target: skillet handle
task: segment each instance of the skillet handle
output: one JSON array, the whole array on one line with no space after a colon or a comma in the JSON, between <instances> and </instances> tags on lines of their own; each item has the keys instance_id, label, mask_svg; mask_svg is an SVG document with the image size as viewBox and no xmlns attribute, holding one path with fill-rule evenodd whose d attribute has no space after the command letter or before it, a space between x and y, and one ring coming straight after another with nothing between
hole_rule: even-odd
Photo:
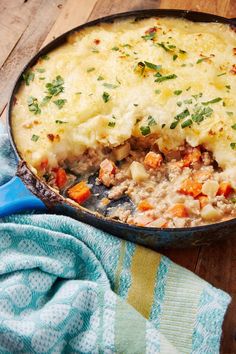
<instances>
[{"instance_id":1,"label":"skillet handle","mask_svg":"<svg viewBox=\"0 0 236 354\"><path fill-rule=\"evenodd\" d=\"M44 203L30 192L21 180L20 178L15 176L9 182L4 185L0 186L0 217L6 216L16 212L30 210L34 209L37 210L46 210L46 207Z\"/></svg>"}]
</instances>

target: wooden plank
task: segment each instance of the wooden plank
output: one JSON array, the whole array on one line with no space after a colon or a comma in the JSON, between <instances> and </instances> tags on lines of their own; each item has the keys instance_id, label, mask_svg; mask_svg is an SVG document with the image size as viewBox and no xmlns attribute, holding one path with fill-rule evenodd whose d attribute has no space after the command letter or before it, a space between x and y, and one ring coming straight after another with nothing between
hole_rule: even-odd
<instances>
[{"instance_id":1,"label":"wooden plank","mask_svg":"<svg viewBox=\"0 0 236 354\"><path fill-rule=\"evenodd\" d=\"M160 252L168 257L174 262L194 272L195 270L199 254L200 248L198 247L193 247L191 248L180 249L176 250L177 249L160 250Z\"/></svg>"},{"instance_id":2,"label":"wooden plank","mask_svg":"<svg viewBox=\"0 0 236 354\"><path fill-rule=\"evenodd\" d=\"M101 17L120 12L123 12L132 10L156 8L169 9L182 9L199 11L212 13L224 16L228 15L228 8L231 0L207 0L209 1L203 0L194 1L184 0L161 0L157 1L153 0L149 0L143 1L144 0L122 1L113 0L115 1L105 0L98 0L90 17L90 19L94 19L98 17Z\"/></svg>"},{"instance_id":3,"label":"wooden plank","mask_svg":"<svg viewBox=\"0 0 236 354\"><path fill-rule=\"evenodd\" d=\"M54 25L46 38L43 44L44 45L51 41L53 39L57 37L61 34L87 21L88 18L95 5L97 0L80 0L78 3L78 0L68 0L65 5Z\"/></svg>"},{"instance_id":4,"label":"wooden plank","mask_svg":"<svg viewBox=\"0 0 236 354\"><path fill-rule=\"evenodd\" d=\"M21 70L33 55L38 51L56 19L61 9L59 5L63 4L66 0L56 0L50 1L44 0L40 0L35 7L32 8L30 14L30 22L17 44L1 69L0 74L0 112L2 112L9 98L10 92L16 78Z\"/></svg>"}]
</instances>

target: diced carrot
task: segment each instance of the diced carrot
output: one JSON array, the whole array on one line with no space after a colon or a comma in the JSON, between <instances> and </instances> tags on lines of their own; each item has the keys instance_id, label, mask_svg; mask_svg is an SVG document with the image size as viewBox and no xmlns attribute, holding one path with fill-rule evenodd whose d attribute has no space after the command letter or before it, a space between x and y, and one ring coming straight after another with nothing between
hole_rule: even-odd
<instances>
[{"instance_id":1,"label":"diced carrot","mask_svg":"<svg viewBox=\"0 0 236 354\"><path fill-rule=\"evenodd\" d=\"M217 192L217 195L222 195L226 197L227 198L229 194L233 191L233 189L230 183L225 181L226 182L221 182L219 188Z\"/></svg>"},{"instance_id":2,"label":"diced carrot","mask_svg":"<svg viewBox=\"0 0 236 354\"><path fill-rule=\"evenodd\" d=\"M191 178L187 178L182 184L178 192L182 194L194 196L192 197L196 198L201 192L202 188L202 184L196 181Z\"/></svg>"},{"instance_id":3,"label":"diced carrot","mask_svg":"<svg viewBox=\"0 0 236 354\"><path fill-rule=\"evenodd\" d=\"M67 181L67 175L64 169L63 168L59 168L56 173L56 183L59 188L63 188L65 185Z\"/></svg>"},{"instance_id":4,"label":"diced carrot","mask_svg":"<svg viewBox=\"0 0 236 354\"><path fill-rule=\"evenodd\" d=\"M212 174L210 171L202 170L198 171L197 171L192 175L194 176L192 176L194 180L198 181L201 180L199 181L204 181L210 178Z\"/></svg>"},{"instance_id":5,"label":"diced carrot","mask_svg":"<svg viewBox=\"0 0 236 354\"><path fill-rule=\"evenodd\" d=\"M44 159L42 162L41 160L40 167L42 170L46 168L48 165L48 159Z\"/></svg>"},{"instance_id":6,"label":"diced carrot","mask_svg":"<svg viewBox=\"0 0 236 354\"><path fill-rule=\"evenodd\" d=\"M208 203L209 205L209 198L207 196L201 195L196 198L199 200L200 206L201 209L205 207Z\"/></svg>"},{"instance_id":7,"label":"diced carrot","mask_svg":"<svg viewBox=\"0 0 236 354\"><path fill-rule=\"evenodd\" d=\"M142 200L138 205L138 210L142 211L146 211L154 208L153 207L147 200Z\"/></svg>"},{"instance_id":8,"label":"diced carrot","mask_svg":"<svg viewBox=\"0 0 236 354\"><path fill-rule=\"evenodd\" d=\"M149 34L157 32L157 27L151 27L153 28L149 28L149 29L145 31L145 34Z\"/></svg>"},{"instance_id":9,"label":"diced carrot","mask_svg":"<svg viewBox=\"0 0 236 354\"><path fill-rule=\"evenodd\" d=\"M106 186L109 187L111 184L111 178L114 177L114 176L116 172L116 166L113 161L112 161L108 159L104 159L100 165L99 176L100 181Z\"/></svg>"},{"instance_id":10,"label":"diced carrot","mask_svg":"<svg viewBox=\"0 0 236 354\"><path fill-rule=\"evenodd\" d=\"M91 195L91 193L90 189L84 181L82 181L80 182L68 190L68 193L69 197L78 203L81 204L87 200Z\"/></svg>"},{"instance_id":11,"label":"diced carrot","mask_svg":"<svg viewBox=\"0 0 236 354\"><path fill-rule=\"evenodd\" d=\"M174 205L168 210L173 216L178 217L187 217L188 215L187 209L186 208L184 204L178 203Z\"/></svg>"},{"instance_id":12,"label":"diced carrot","mask_svg":"<svg viewBox=\"0 0 236 354\"><path fill-rule=\"evenodd\" d=\"M192 149L188 152L187 153L184 157L183 160L183 166L185 167L189 167L192 163L200 161L201 155L201 150L200 152L199 148L194 148Z\"/></svg>"},{"instance_id":13,"label":"diced carrot","mask_svg":"<svg viewBox=\"0 0 236 354\"><path fill-rule=\"evenodd\" d=\"M163 160L162 155L151 151L145 156L144 163L145 167L147 167L151 168L156 169L160 167Z\"/></svg>"}]
</instances>

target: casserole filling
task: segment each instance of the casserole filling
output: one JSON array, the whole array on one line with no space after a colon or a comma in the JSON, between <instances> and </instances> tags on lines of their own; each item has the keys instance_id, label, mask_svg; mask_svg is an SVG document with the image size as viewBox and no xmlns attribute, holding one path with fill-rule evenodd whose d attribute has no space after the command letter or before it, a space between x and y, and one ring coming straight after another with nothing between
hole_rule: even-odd
<instances>
[{"instance_id":1,"label":"casserole filling","mask_svg":"<svg viewBox=\"0 0 236 354\"><path fill-rule=\"evenodd\" d=\"M185 19L153 18L137 20L132 18L91 26L69 36L67 42L40 59L31 69L24 73L12 110L12 126L15 143L22 157L34 172L53 188L71 201L121 221L141 226L164 227L177 227L194 226L222 221L235 217L236 163L236 39L235 30L226 24L214 23L194 23Z\"/></svg>"},{"instance_id":2,"label":"casserole filling","mask_svg":"<svg viewBox=\"0 0 236 354\"><path fill-rule=\"evenodd\" d=\"M186 144L164 154L159 149L154 135L144 138L132 138L124 144L112 149L101 147L97 150L89 149L82 155L72 162L67 160L59 167L44 173L43 177L46 182L65 196L89 208L121 221L138 226L159 227L163 228L170 227L191 227L229 219L236 216L236 194L229 181L224 179L224 175L210 152L200 146L194 148Z\"/></svg>"}]
</instances>

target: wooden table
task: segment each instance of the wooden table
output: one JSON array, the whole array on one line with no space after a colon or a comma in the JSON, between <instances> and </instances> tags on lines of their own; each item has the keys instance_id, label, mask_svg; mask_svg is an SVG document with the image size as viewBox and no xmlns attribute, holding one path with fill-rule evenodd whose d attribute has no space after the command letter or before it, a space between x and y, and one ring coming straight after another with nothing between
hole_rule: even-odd
<instances>
[{"instance_id":1,"label":"wooden table","mask_svg":"<svg viewBox=\"0 0 236 354\"><path fill-rule=\"evenodd\" d=\"M52 39L64 32L84 22L100 17L114 13L147 8L172 8L187 9L212 13L228 17L236 17L236 0L132 0L128 1L124 0L0 0L0 41L1 45L0 58L0 114L4 120L7 102L15 79L22 68L27 62L38 50ZM163 252L174 261L194 272L212 284L230 293L233 298L224 322L221 353L228 354L236 353L236 238L220 242L212 246L178 250L170 250Z\"/></svg>"}]
</instances>

